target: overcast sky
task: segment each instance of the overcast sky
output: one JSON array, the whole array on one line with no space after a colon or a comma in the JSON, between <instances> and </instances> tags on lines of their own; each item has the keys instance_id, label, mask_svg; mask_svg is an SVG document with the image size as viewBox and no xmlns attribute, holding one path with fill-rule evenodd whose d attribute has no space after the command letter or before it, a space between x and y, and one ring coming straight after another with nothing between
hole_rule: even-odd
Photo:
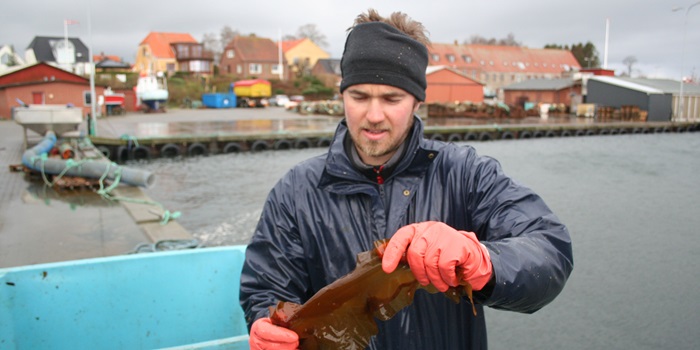
<instances>
[{"instance_id":1,"label":"overcast sky","mask_svg":"<svg viewBox=\"0 0 700 350\"><path fill-rule=\"evenodd\" d=\"M383 16L395 11L402 11L425 25L433 42L442 43L462 42L474 35L500 39L511 33L526 47L540 48L549 43L568 44L591 42L597 47L601 63L605 58L606 18L609 22L607 58L608 68L615 69L618 74L627 70L622 60L631 55L638 61L633 67L633 75L679 79L682 71L685 76L700 75L700 4L686 13L686 9L698 0L601 0L577 1L521 0L459 1L430 0L424 1L388 0L378 1L352 0L277 0L255 1L226 0L170 1L128 0L14 0L2 2L0 17L0 44L11 44L22 54L34 36L64 36L63 19L77 20L80 24L68 26L69 37L78 37L93 48L93 52L117 55L133 64L138 44L152 31L189 33L200 42L205 33L219 34L224 25L245 34L254 33L277 41L278 35L296 34L298 27L313 23L327 39L327 50L333 58L340 58L347 29L359 13L375 7Z\"/></svg>"}]
</instances>

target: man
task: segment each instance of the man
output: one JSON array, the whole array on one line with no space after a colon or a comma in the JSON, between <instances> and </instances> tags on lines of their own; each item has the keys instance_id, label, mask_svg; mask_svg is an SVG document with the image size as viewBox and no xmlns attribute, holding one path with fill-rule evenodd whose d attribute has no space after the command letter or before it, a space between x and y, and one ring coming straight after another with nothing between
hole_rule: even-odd
<instances>
[{"instance_id":1,"label":"man","mask_svg":"<svg viewBox=\"0 0 700 350\"><path fill-rule=\"evenodd\" d=\"M341 64L342 78L340 89L344 103L346 118L339 125L328 154L305 161L291 169L272 189L247 252L241 280L241 300L250 328L250 348L294 349L300 345L295 332L271 324L268 308L283 300L302 304L322 288L354 269L356 254L372 249L375 240L391 238L382 261L384 272L393 272L404 253L413 274L422 285L433 284L440 292L465 280L472 285L478 313L474 316L468 301L457 305L439 294L416 293L414 303L386 322L378 322L379 333L371 339L370 349L484 349L487 343L483 306L528 313L536 311L554 299L562 289L573 267L570 237L566 228L535 193L505 176L498 162L490 158L477 156L473 148L423 138L423 123L414 115L425 96L428 40L421 24L398 12L385 19L371 10L357 18L348 35Z\"/></svg>"}]
</instances>

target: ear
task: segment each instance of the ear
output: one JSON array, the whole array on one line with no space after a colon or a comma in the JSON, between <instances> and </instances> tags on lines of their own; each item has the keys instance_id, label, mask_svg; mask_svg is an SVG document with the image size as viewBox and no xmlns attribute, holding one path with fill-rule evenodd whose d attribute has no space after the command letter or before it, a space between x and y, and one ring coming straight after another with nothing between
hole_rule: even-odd
<instances>
[{"instance_id":1,"label":"ear","mask_svg":"<svg viewBox=\"0 0 700 350\"><path fill-rule=\"evenodd\" d=\"M414 104L413 110L413 114L414 114L418 111L419 107L423 104L423 102L416 100Z\"/></svg>"}]
</instances>

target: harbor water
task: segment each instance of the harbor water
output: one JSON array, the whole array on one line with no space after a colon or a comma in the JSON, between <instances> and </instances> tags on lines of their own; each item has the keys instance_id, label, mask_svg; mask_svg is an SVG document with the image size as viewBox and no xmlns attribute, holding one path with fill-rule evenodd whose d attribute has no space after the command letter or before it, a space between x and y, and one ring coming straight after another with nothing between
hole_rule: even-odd
<instances>
[{"instance_id":1,"label":"harbor water","mask_svg":"<svg viewBox=\"0 0 700 350\"><path fill-rule=\"evenodd\" d=\"M479 153L498 159L507 173L540 194L569 228L572 236L575 265L573 273L564 291L554 302L532 315L486 309L490 348L495 349L697 349L700 345L697 328L700 323L700 221L700 133L673 134L604 136L522 140L472 143ZM170 209L183 212L179 222L207 245L245 244L250 239L268 192L280 176L297 162L324 152L323 148L234 154L175 160L164 159L129 165L153 171L159 180L147 193Z\"/></svg>"}]
</instances>

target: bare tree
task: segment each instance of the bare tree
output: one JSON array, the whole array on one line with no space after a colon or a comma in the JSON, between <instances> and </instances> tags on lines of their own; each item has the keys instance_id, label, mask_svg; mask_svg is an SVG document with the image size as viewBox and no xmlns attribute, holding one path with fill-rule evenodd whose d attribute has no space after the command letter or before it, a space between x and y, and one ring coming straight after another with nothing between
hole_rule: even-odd
<instances>
[{"instance_id":1,"label":"bare tree","mask_svg":"<svg viewBox=\"0 0 700 350\"><path fill-rule=\"evenodd\" d=\"M214 56L214 62L218 62L220 57L223 50L222 46L220 41L215 34L211 33L205 33L203 36L202 42L204 49L212 52Z\"/></svg>"},{"instance_id":2,"label":"bare tree","mask_svg":"<svg viewBox=\"0 0 700 350\"><path fill-rule=\"evenodd\" d=\"M515 40L515 34L509 33L506 38L500 39L492 38L488 38L478 35L472 35L469 40L465 40L463 44L478 44L482 45L515 46L521 46L522 44Z\"/></svg>"},{"instance_id":3,"label":"bare tree","mask_svg":"<svg viewBox=\"0 0 700 350\"><path fill-rule=\"evenodd\" d=\"M622 62L627 66L627 76L631 77L633 69L633 65L638 62L636 57L634 56L628 56L624 58Z\"/></svg>"},{"instance_id":4,"label":"bare tree","mask_svg":"<svg viewBox=\"0 0 700 350\"><path fill-rule=\"evenodd\" d=\"M308 38L316 44L321 47L328 47L328 44L326 40L326 36L320 32L315 24L307 24L302 26L298 29L295 37L299 39L304 38Z\"/></svg>"},{"instance_id":5,"label":"bare tree","mask_svg":"<svg viewBox=\"0 0 700 350\"><path fill-rule=\"evenodd\" d=\"M220 40L222 49L223 49L227 48L225 47L237 36L241 34L236 30L232 30L230 26L224 26L221 31L220 36Z\"/></svg>"}]
</instances>

